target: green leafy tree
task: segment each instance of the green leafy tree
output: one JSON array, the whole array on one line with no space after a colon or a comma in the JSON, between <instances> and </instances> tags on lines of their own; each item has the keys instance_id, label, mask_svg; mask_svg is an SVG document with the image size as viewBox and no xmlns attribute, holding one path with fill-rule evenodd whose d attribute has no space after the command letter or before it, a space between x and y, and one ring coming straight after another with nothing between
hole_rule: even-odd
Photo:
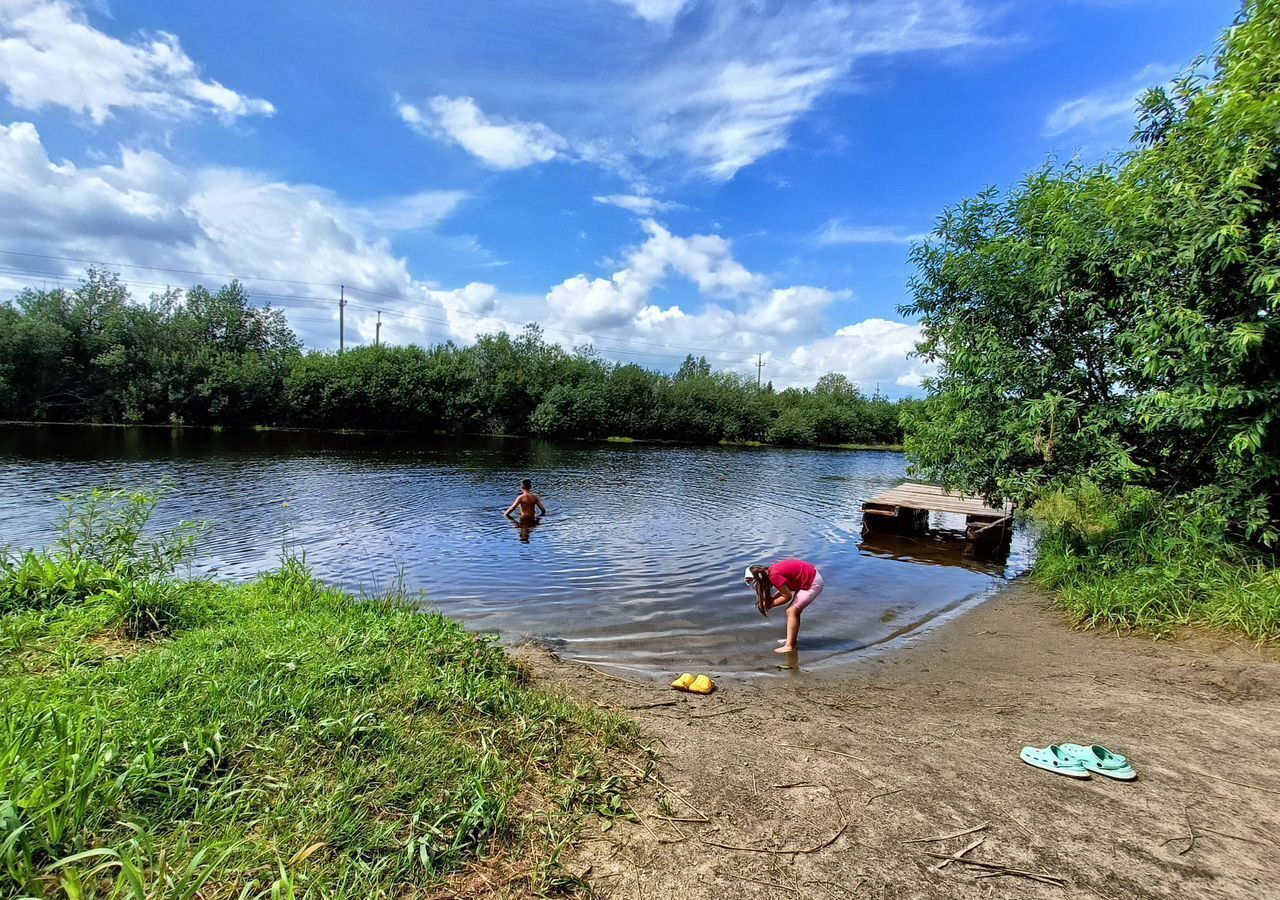
<instances>
[{"instance_id":1,"label":"green leafy tree","mask_svg":"<svg viewBox=\"0 0 1280 900\"><path fill-rule=\"evenodd\" d=\"M907 411L907 446L919 471L952 486L1022 498L1085 479L1113 489L1133 482L1164 492L1192 494L1225 510L1237 533L1268 545L1280 536L1280 226L1280 2L1249 0L1211 63L1199 62L1170 89L1153 90L1142 101L1135 149L1109 164L1044 167L1005 195L991 189L944 212L931 239L914 249L913 299L902 311L919 317L925 329L919 353L938 366L926 403Z\"/></svg>"}]
</instances>

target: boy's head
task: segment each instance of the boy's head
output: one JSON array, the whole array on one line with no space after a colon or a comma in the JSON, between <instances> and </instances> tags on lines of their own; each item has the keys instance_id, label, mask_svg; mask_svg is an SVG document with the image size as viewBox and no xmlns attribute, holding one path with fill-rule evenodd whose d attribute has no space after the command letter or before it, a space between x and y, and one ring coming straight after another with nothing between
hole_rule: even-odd
<instances>
[{"instance_id":1,"label":"boy's head","mask_svg":"<svg viewBox=\"0 0 1280 900\"><path fill-rule=\"evenodd\" d=\"M521 480L520 485L521 489L525 491L531 490L532 486L531 478L526 478Z\"/></svg>"}]
</instances>

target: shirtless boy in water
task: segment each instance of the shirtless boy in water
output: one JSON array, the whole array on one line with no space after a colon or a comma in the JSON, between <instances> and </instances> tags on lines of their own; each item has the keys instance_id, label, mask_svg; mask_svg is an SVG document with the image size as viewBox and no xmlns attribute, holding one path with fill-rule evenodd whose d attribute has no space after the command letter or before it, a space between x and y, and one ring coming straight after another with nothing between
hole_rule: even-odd
<instances>
[{"instance_id":1,"label":"shirtless boy in water","mask_svg":"<svg viewBox=\"0 0 1280 900\"><path fill-rule=\"evenodd\" d=\"M532 492L532 484L530 479L526 478L521 481L521 492L503 514L509 518L515 518L512 514L518 507L520 511L520 523L529 522L535 519L537 514L546 515L547 511L540 497Z\"/></svg>"}]
</instances>

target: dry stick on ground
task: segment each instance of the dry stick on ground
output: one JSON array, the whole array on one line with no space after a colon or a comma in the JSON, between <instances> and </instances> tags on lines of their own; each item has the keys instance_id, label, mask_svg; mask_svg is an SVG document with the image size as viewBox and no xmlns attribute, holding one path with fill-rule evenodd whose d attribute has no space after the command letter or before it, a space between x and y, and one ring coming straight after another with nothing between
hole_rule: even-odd
<instances>
[{"instance_id":1,"label":"dry stick on ground","mask_svg":"<svg viewBox=\"0 0 1280 900\"><path fill-rule=\"evenodd\" d=\"M705 824L707 820L701 818L673 817L650 813L648 816L649 818L674 823L699 824Z\"/></svg>"},{"instance_id":2,"label":"dry stick on ground","mask_svg":"<svg viewBox=\"0 0 1280 900\"><path fill-rule=\"evenodd\" d=\"M739 706L730 708L714 711L700 715L692 715L688 717L691 719L703 719L742 711L748 708L745 706Z\"/></svg>"},{"instance_id":3,"label":"dry stick on ground","mask_svg":"<svg viewBox=\"0 0 1280 900\"><path fill-rule=\"evenodd\" d=\"M1188 830L1188 835L1184 836L1177 836L1167 839L1162 842L1161 846L1165 846L1170 843L1177 840L1187 840L1188 842L1186 847L1179 851L1179 855L1184 855L1190 851L1194 846L1197 836L1195 829L1191 822L1189 814L1189 808L1184 805L1184 815Z\"/></svg>"},{"instance_id":4,"label":"dry stick on ground","mask_svg":"<svg viewBox=\"0 0 1280 900\"><path fill-rule=\"evenodd\" d=\"M1275 789L1244 782L1234 780L1188 768L1187 771L1199 775L1238 786L1273 794L1280 795L1280 789Z\"/></svg>"},{"instance_id":5,"label":"dry stick on ground","mask_svg":"<svg viewBox=\"0 0 1280 900\"><path fill-rule=\"evenodd\" d=\"M814 752L828 753L841 756L861 762L867 762L864 758L859 757L839 751L826 748L792 745L779 742L776 746L792 749L802 750Z\"/></svg>"},{"instance_id":6,"label":"dry stick on ground","mask_svg":"<svg viewBox=\"0 0 1280 900\"><path fill-rule=\"evenodd\" d=\"M713 874L719 877L733 879L777 888L799 894L800 892L792 886L736 874L721 872L717 870L713 870Z\"/></svg>"},{"instance_id":7,"label":"dry stick on ground","mask_svg":"<svg viewBox=\"0 0 1280 900\"><path fill-rule=\"evenodd\" d=\"M638 705L626 706L625 708L629 710L640 710L677 705L680 701L673 699L664 701Z\"/></svg>"},{"instance_id":8,"label":"dry stick on ground","mask_svg":"<svg viewBox=\"0 0 1280 900\"><path fill-rule=\"evenodd\" d=\"M979 838L947 858L934 867L939 871L944 869L948 866L979 846L985 841L985 838Z\"/></svg>"},{"instance_id":9,"label":"dry stick on ground","mask_svg":"<svg viewBox=\"0 0 1280 900\"><path fill-rule=\"evenodd\" d=\"M1062 886L1066 884L1066 879L1058 876L1010 868L1003 864L965 858L957 858L947 854L926 851L922 851L928 856L943 860L952 859L958 863L992 870L996 873L1002 875L1012 875Z\"/></svg>"},{"instance_id":10,"label":"dry stick on ground","mask_svg":"<svg viewBox=\"0 0 1280 900\"><path fill-rule=\"evenodd\" d=\"M802 787L815 787L819 786L811 782L803 781L797 782L777 784L772 785L772 788L777 789L784 789Z\"/></svg>"},{"instance_id":11,"label":"dry stick on ground","mask_svg":"<svg viewBox=\"0 0 1280 900\"><path fill-rule=\"evenodd\" d=\"M835 833L823 842L808 848L778 849L730 845L717 842L695 835L696 839L702 843L722 849L737 851L765 853L779 855L802 854L809 854L819 852L832 844L841 837L850 824L846 819Z\"/></svg>"},{"instance_id":12,"label":"dry stick on ground","mask_svg":"<svg viewBox=\"0 0 1280 900\"><path fill-rule=\"evenodd\" d=\"M874 800L901 792L904 788L897 788L892 790L873 795L866 800L866 805L870 805Z\"/></svg>"},{"instance_id":13,"label":"dry stick on ground","mask_svg":"<svg viewBox=\"0 0 1280 900\"><path fill-rule=\"evenodd\" d=\"M668 786L651 773L646 773L637 766L625 759L621 759L620 761L632 768L641 776L641 780L648 778L673 796L693 812L699 816L706 822L712 821L706 814L692 804L676 791Z\"/></svg>"},{"instance_id":14,"label":"dry stick on ground","mask_svg":"<svg viewBox=\"0 0 1280 900\"><path fill-rule=\"evenodd\" d=\"M981 831L989 827L990 822L985 822L981 824L961 831L933 837L913 839L901 841L901 843L906 844L936 842L948 840Z\"/></svg>"},{"instance_id":15,"label":"dry stick on ground","mask_svg":"<svg viewBox=\"0 0 1280 900\"><path fill-rule=\"evenodd\" d=\"M599 675L626 683L646 687L653 687L654 685L650 683L627 678L613 674L583 663L584 667Z\"/></svg>"}]
</instances>

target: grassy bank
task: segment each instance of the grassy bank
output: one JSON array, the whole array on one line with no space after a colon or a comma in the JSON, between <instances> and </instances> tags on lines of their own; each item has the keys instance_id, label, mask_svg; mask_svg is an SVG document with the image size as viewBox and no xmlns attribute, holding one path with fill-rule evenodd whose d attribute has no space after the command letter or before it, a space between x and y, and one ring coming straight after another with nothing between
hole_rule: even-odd
<instances>
[{"instance_id":1,"label":"grassy bank","mask_svg":"<svg viewBox=\"0 0 1280 900\"><path fill-rule=\"evenodd\" d=\"M319 583L296 560L243 586L173 580L163 575L176 557L154 554L175 546L171 538L147 544L121 523L119 497L115 507L77 538L71 531L49 554L8 559L0 576L0 897L328 897L455 896L483 883L515 893L572 893L579 885L559 862L585 820L621 814L623 779L606 775L606 755L635 749L626 723L530 688L501 648L436 614L422 614L396 596L361 601ZM124 553L95 552L125 543Z\"/></svg>"},{"instance_id":2,"label":"grassy bank","mask_svg":"<svg viewBox=\"0 0 1280 900\"><path fill-rule=\"evenodd\" d=\"M1280 573L1274 559L1230 539L1222 513L1209 504L1164 498L1150 491L1133 489L1122 495L1107 494L1086 485L1073 491L1049 494L1036 505L1034 513L1044 529L1032 578L1056 590L1061 602L1080 625L1123 631L1135 630L1163 637L1182 627L1197 626L1241 634L1259 643L1280 644Z\"/></svg>"}]
</instances>

